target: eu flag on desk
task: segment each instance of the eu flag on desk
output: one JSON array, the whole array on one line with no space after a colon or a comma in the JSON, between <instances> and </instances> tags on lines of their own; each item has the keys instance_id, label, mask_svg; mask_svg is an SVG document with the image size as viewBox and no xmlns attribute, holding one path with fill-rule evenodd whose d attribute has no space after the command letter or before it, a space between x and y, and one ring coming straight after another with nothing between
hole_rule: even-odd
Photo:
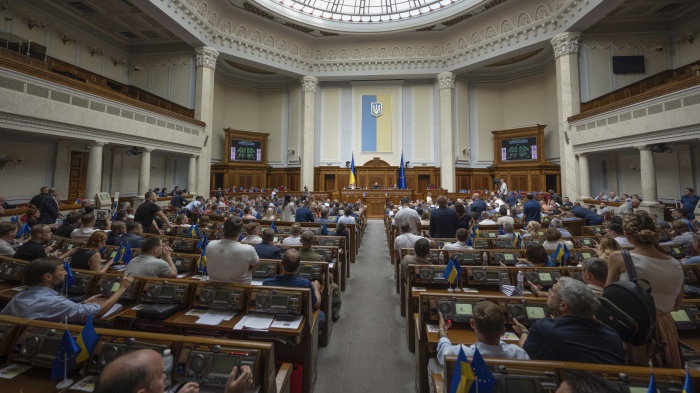
<instances>
[{"instance_id":1,"label":"eu flag on desk","mask_svg":"<svg viewBox=\"0 0 700 393\"><path fill-rule=\"evenodd\" d=\"M328 235L328 230L325 224L326 223L322 224L321 225L319 229L319 233L322 235Z\"/></svg>"},{"instance_id":2,"label":"eu flag on desk","mask_svg":"<svg viewBox=\"0 0 700 393\"><path fill-rule=\"evenodd\" d=\"M522 238L521 238L520 234L513 233L513 248L519 249L521 245Z\"/></svg>"},{"instance_id":3,"label":"eu flag on desk","mask_svg":"<svg viewBox=\"0 0 700 393\"><path fill-rule=\"evenodd\" d=\"M492 393L496 385L496 381L495 378L488 367L479 351L475 345L475 352L472 358L472 362L471 367L476 378L476 390L473 385L470 391L477 391L480 393Z\"/></svg>"},{"instance_id":4,"label":"eu flag on desk","mask_svg":"<svg viewBox=\"0 0 700 393\"><path fill-rule=\"evenodd\" d=\"M458 276L458 272L454 265L454 264L451 258L450 258L446 267L444 271L443 272L443 278L449 282L451 284L453 284L456 280Z\"/></svg>"},{"instance_id":5,"label":"eu flag on desk","mask_svg":"<svg viewBox=\"0 0 700 393\"><path fill-rule=\"evenodd\" d=\"M27 223L24 223L21 228L17 231L16 237L19 238L29 235L31 231L31 229Z\"/></svg>"},{"instance_id":6,"label":"eu flag on desk","mask_svg":"<svg viewBox=\"0 0 700 393\"><path fill-rule=\"evenodd\" d=\"M398 184L397 185L398 189L406 189L405 171L403 155L402 151L401 158L399 172Z\"/></svg>"},{"instance_id":7,"label":"eu flag on desk","mask_svg":"<svg viewBox=\"0 0 700 393\"><path fill-rule=\"evenodd\" d=\"M123 263L124 249L123 242L119 247L117 251L117 253L114 258L114 263Z\"/></svg>"},{"instance_id":8,"label":"eu flag on desk","mask_svg":"<svg viewBox=\"0 0 700 393\"><path fill-rule=\"evenodd\" d=\"M93 325L92 316L88 314L88 318L78 338L77 343L81 350L79 354L76 359L76 363L81 363L89 359L93 352L96 346L99 341L99 336L96 332Z\"/></svg>"},{"instance_id":9,"label":"eu flag on desk","mask_svg":"<svg viewBox=\"0 0 700 393\"><path fill-rule=\"evenodd\" d=\"M70 264L67 260L64 260L64 269L66 272L65 281L64 281L66 288L67 289L71 287L73 285L74 281L74 276L71 269Z\"/></svg>"},{"instance_id":10,"label":"eu flag on desk","mask_svg":"<svg viewBox=\"0 0 700 393\"><path fill-rule=\"evenodd\" d=\"M17 223L19 220L18 216L15 214L10 217L10 222Z\"/></svg>"},{"instance_id":11,"label":"eu flag on desk","mask_svg":"<svg viewBox=\"0 0 700 393\"><path fill-rule=\"evenodd\" d=\"M122 257L122 261L124 264L128 264L131 260L133 257L133 252L129 243L127 243L124 249L124 251Z\"/></svg>"},{"instance_id":12,"label":"eu flag on desk","mask_svg":"<svg viewBox=\"0 0 700 393\"><path fill-rule=\"evenodd\" d=\"M270 226L270 230L271 229L276 232L276 226L274 222L275 221L272 221Z\"/></svg>"},{"instance_id":13,"label":"eu flag on desk","mask_svg":"<svg viewBox=\"0 0 700 393\"><path fill-rule=\"evenodd\" d=\"M67 372L71 370L75 362L76 357L80 351L79 347L68 330L65 330L57 353L53 363L51 376L51 380L60 379L65 377Z\"/></svg>"},{"instance_id":14,"label":"eu flag on desk","mask_svg":"<svg viewBox=\"0 0 700 393\"><path fill-rule=\"evenodd\" d=\"M460 344L460 349L449 386L449 393L470 393L470 388L476 380L476 377L470 365L462 346Z\"/></svg>"},{"instance_id":15,"label":"eu flag on desk","mask_svg":"<svg viewBox=\"0 0 700 393\"><path fill-rule=\"evenodd\" d=\"M691 393L696 392L694 387L693 384L692 379L690 375L688 370L686 370L685 380L682 393Z\"/></svg>"},{"instance_id":16,"label":"eu flag on desk","mask_svg":"<svg viewBox=\"0 0 700 393\"><path fill-rule=\"evenodd\" d=\"M502 226L500 226L499 225L498 230L499 235L501 235L505 234L505 232Z\"/></svg>"},{"instance_id":17,"label":"eu flag on desk","mask_svg":"<svg viewBox=\"0 0 700 393\"><path fill-rule=\"evenodd\" d=\"M655 377L653 373L653 371L650 376L650 379L648 387L647 393L656 393L658 392L657 387L655 381Z\"/></svg>"}]
</instances>

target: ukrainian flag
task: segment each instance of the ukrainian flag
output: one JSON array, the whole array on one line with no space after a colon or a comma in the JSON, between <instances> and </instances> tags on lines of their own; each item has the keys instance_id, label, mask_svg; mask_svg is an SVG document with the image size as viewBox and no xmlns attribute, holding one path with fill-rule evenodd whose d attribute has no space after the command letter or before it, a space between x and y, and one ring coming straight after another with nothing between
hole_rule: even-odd
<instances>
[{"instance_id":1,"label":"ukrainian flag","mask_svg":"<svg viewBox=\"0 0 700 393\"><path fill-rule=\"evenodd\" d=\"M691 377L689 373L686 369L686 373L684 385L682 393L691 393L695 392L695 391Z\"/></svg>"},{"instance_id":2,"label":"ukrainian flag","mask_svg":"<svg viewBox=\"0 0 700 393\"><path fill-rule=\"evenodd\" d=\"M450 258L446 267L443 273L443 278L447 280L450 284L454 283L458 276L458 272L453 263L452 259Z\"/></svg>"},{"instance_id":3,"label":"ukrainian flag","mask_svg":"<svg viewBox=\"0 0 700 393\"><path fill-rule=\"evenodd\" d=\"M392 149L392 96L388 94L381 95L362 95L362 130L361 134L362 138L361 144L363 152L390 152Z\"/></svg>"},{"instance_id":4,"label":"ukrainian flag","mask_svg":"<svg viewBox=\"0 0 700 393\"><path fill-rule=\"evenodd\" d=\"M99 337L96 332L94 328L91 315L88 315L88 318L83 329L78 338L77 343L81 350L79 354L76 359L76 363L81 363L84 361L88 360L95 348L99 340Z\"/></svg>"},{"instance_id":5,"label":"ukrainian flag","mask_svg":"<svg viewBox=\"0 0 700 393\"><path fill-rule=\"evenodd\" d=\"M354 162L354 153L352 154L350 172L349 185L356 183L356 175L355 177L356 172Z\"/></svg>"},{"instance_id":6,"label":"ukrainian flag","mask_svg":"<svg viewBox=\"0 0 700 393\"><path fill-rule=\"evenodd\" d=\"M466 355L463 350L463 346L460 346L460 351L455 366L450 384L449 393L469 393L471 387L476 380L476 377L469 363Z\"/></svg>"}]
</instances>

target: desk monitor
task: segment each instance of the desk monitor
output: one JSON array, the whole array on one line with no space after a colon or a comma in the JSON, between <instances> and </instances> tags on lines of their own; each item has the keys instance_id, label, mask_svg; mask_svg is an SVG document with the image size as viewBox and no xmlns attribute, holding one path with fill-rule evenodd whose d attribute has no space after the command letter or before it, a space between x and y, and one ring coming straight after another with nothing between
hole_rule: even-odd
<instances>
[{"instance_id":1,"label":"desk monitor","mask_svg":"<svg viewBox=\"0 0 700 393\"><path fill-rule=\"evenodd\" d=\"M685 256L685 252L682 247L674 245L673 247L669 247L668 252L668 254L677 259L684 258Z\"/></svg>"},{"instance_id":2,"label":"desk monitor","mask_svg":"<svg viewBox=\"0 0 700 393\"><path fill-rule=\"evenodd\" d=\"M681 309L677 311L671 311L671 315L675 323L676 322L691 322L690 317L686 311L687 310Z\"/></svg>"},{"instance_id":3,"label":"desk monitor","mask_svg":"<svg viewBox=\"0 0 700 393\"><path fill-rule=\"evenodd\" d=\"M545 307L536 305L526 305L525 308L526 316L528 320L532 321L540 319L546 318L546 312Z\"/></svg>"},{"instance_id":4,"label":"desk monitor","mask_svg":"<svg viewBox=\"0 0 700 393\"><path fill-rule=\"evenodd\" d=\"M112 204L112 200L108 192L100 192L95 195L95 204L98 209L109 208L111 208Z\"/></svg>"},{"instance_id":5,"label":"desk monitor","mask_svg":"<svg viewBox=\"0 0 700 393\"><path fill-rule=\"evenodd\" d=\"M644 387L638 386L637 387L629 386L628 388L630 393L647 393L649 392L648 387ZM660 390L657 388L656 392L659 393L660 393Z\"/></svg>"},{"instance_id":6,"label":"desk monitor","mask_svg":"<svg viewBox=\"0 0 700 393\"><path fill-rule=\"evenodd\" d=\"M209 377L222 378L228 379L229 374L230 374L233 367L239 367L241 358L237 356L215 355L212 360L209 372Z\"/></svg>"},{"instance_id":7,"label":"desk monitor","mask_svg":"<svg viewBox=\"0 0 700 393\"><path fill-rule=\"evenodd\" d=\"M538 272L538 276L539 280L542 285L549 286L554 284L554 279L552 278L552 274L548 272Z\"/></svg>"},{"instance_id":8,"label":"desk monitor","mask_svg":"<svg viewBox=\"0 0 700 393\"><path fill-rule=\"evenodd\" d=\"M476 249L489 249L490 247L488 240L484 239L478 240L475 239L473 242L473 248Z\"/></svg>"},{"instance_id":9,"label":"desk monitor","mask_svg":"<svg viewBox=\"0 0 700 393\"><path fill-rule=\"evenodd\" d=\"M456 303L455 304L455 316L458 317L471 317L473 314L473 305L470 303L462 303L458 302Z\"/></svg>"},{"instance_id":10,"label":"desk monitor","mask_svg":"<svg viewBox=\"0 0 700 393\"><path fill-rule=\"evenodd\" d=\"M521 378L513 376L510 376L504 379L505 391L507 392L530 393L537 393L542 392L537 383L534 379L525 378Z\"/></svg>"}]
</instances>

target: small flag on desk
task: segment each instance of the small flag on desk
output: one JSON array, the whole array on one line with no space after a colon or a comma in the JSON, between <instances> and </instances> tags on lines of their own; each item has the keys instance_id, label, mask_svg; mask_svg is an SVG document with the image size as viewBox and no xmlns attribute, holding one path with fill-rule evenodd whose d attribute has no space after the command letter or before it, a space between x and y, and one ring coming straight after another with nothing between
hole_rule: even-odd
<instances>
[{"instance_id":1,"label":"small flag on desk","mask_svg":"<svg viewBox=\"0 0 700 393\"><path fill-rule=\"evenodd\" d=\"M65 330L57 353L53 363L51 376L51 380L65 378L67 370L71 370L75 362L76 357L80 350L79 347L68 330Z\"/></svg>"},{"instance_id":2,"label":"small flag on desk","mask_svg":"<svg viewBox=\"0 0 700 393\"><path fill-rule=\"evenodd\" d=\"M129 243L127 243L125 248L121 259L124 264L128 264L131 260L133 257L133 252Z\"/></svg>"},{"instance_id":3,"label":"small flag on desk","mask_svg":"<svg viewBox=\"0 0 700 393\"><path fill-rule=\"evenodd\" d=\"M322 224L321 225L319 229L319 233L322 235L328 235L328 230L325 224L326 223Z\"/></svg>"},{"instance_id":4,"label":"small flag on desk","mask_svg":"<svg viewBox=\"0 0 700 393\"><path fill-rule=\"evenodd\" d=\"M82 203L82 199L81 198L77 198L75 202L75 204L80 204Z\"/></svg>"},{"instance_id":5,"label":"small flag on desk","mask_svg":"<svg viewBox=\"0 0 700 393\"><path fill-rule=\"evenodd\" d=\"M653 373L653 371L650 375L650 379L648 387L647 393L656 393L658 392L657 387L655 381L655 377Z\"/></svg>"},{"instance_id":6,"label":"small flag on desk","mask_svg":"<svg viewBox=\"0 0 700 393\"><path fill-rule=\"evenodd\" d=\"M462 268L458 260L450 258L448 262L449 265L449 261L452 261L455 269L457 273L457 277L456 279L459 284L462 272Z\"/></svg>"},{"instance_id":7,"label":"small flag on desk","mask_svg":"<svg viewBox=\"0 0 700 393\"><path fill-rule=\"evenodd\" d=\"M117 251L117 253L114 258L114 263L123 263L124 249L123 242L119 247Z\"/></svg>"},{"instance_id":8,"label":"small flag on desk","mask_svg":"<svg viewBox=\"0 0 700 393\"><path fill-rule=\"evenodd\" d=\"M505 232L502 226L500 226L499 225L498 230L499 235L504 235L505 233Z\"/></svg>"},{"instance_id":9,"label":"small flag on desk","mask_svg":"<svg viewBox=\"0 0 700 393\"><path fill-rule=\"evenodd\" d=\"M477 383L476 391L483 393L492 393L496 385L496 381L495 378L488 367L478 349L475 346L475 352L472 358L472 362L471 367L476 378L476 385Z\"/></svg>"},{"instance_id":10,"label":"small flag on desk","mask_svg":"<svg viewBox=\"0 0 700 393\"><path fill-rule=\"evenodd\" d=\"M81 350L79 354L76 359L76 363L81 363L89 359L96 346L99 341L99 336L96 332L93 325L92 316L88 314L88 318L83 329L80 334L78 338L77 343Z\"/></svg>"},{"instance_id":11,"label":"small flag on desk","mask_svg":"<svg viewBox=\"0 0 700 393\"><path fill-rule=\"evenodd\" d=\"M24 223L20 229L18 231L16 235L17 238L20 238L30 234L31 230L28 224L26 223Z\"/></svg>"},{"instance_id":12,"label":"small flag on desk","mask_svg":"<svg viewBox=\"0 0 700 393\"><path fill-rule=\"evenodd\" d=\"M449 393L469 393L471 387L476 380L476 377L463 350L463 348L460 344L460 349L450 383L450 388Z\"/></svg>"},{"instance_id":13,"label":"small flag on desk","mask_svg":"<svg viewBox=\"0 0 700 393\"><path fill-rule=\"evenodd\" d=\"M686 370L685 380L682 393L691 393L696 392L696 391L693 385L692 379L690 375L688 370Z\"/></svg>"},{"instance_id":14,"label":"small flag on desk","mask_svg":"<svg viewBox=\"0 0 700 393\"><path fill-rule=\"evenodd\" d=\"M17 223L19 220L18 216L15 214L10 217L10 222Z\"/></svg>"},{"instance_id":15,"label":"small flag on desk","mask_svg":"<svg viewBox=\"0 0 700 393\"><path fill-rule=\"evenodd\" d=\"M67 289L71 287L73 285L74 281L74 276L71 269L70 264L66 259L64 262L64 269L66 272L65 280L64 281L66 288Z\"/></svg>"},{"instance_id":16,"label":"small flag on desk","mask_svg":"<svg viewBox=\"0 0 700 393\"><path fill-rule=\"evenodd\" d=\"M274 222L275 221L272 221L270 226L270 230L271 229L276 232L276 226Z\"/></svg>"},{"instance_id":17,"label":"small flag on desk","mask_svg":"<svg viewBox=\"0 0 700 393\"><path fill-rule=\"evenodd\" d=\"M188 231L188 234L190 238L199 238L200 236L200 234L199 229L197 224L192 224L194 225L191 225Z\"/></svg>"},{"instance_id":18,"label":"small flag on desk","mask_svg":"<svg viewBox=\"0 0 700 393\"><path fill-rule=\"evenodd\" d=\"M204 246L201 251L199 262L199 272L203 274L203 275L207 275L208 274L207 269L206 246Z\"/></svg>"},{"instance_id":19,"label":"small flag on desk","mask_svg":"<svg viewBox=\"0 0 700 393\"><path fill-rule=\"evenodd\" d=\"M513 233L513 248L519 249L521 245L521 239L522 241L520 234Z\"/></svg>"},{"instance_id":20,"label":"small flag on desk","mask_svg":"<svg viewBox=\"0 0 700 393\"><path fill-rule=\"evenodd\" d=\"M450 258L446 267L443 273L443 278L449 282L451 284L453 284L456 280L458 276L458 272L453 263L452 259Z\"/></svg>"}]
</instances>

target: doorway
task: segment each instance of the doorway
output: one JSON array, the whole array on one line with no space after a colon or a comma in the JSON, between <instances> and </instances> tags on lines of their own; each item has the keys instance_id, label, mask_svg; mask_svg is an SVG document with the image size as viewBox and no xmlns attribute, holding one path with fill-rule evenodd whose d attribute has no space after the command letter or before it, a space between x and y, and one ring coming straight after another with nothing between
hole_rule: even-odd
<instances>
[{"instance_id":1,"label":"doorway","mask_svg":"<svg viewBox=\"0 0 700 393\"><path fill-rule=\"evenodd\" d=\"M69 184L67 198L68 202L72 202L79 198L83 198L87 196L85 194L86 190L86 182L87 166L89 155L89 153L85 152L72 151L71 154L69 176Z\"/></svg>"}]
</instances>

